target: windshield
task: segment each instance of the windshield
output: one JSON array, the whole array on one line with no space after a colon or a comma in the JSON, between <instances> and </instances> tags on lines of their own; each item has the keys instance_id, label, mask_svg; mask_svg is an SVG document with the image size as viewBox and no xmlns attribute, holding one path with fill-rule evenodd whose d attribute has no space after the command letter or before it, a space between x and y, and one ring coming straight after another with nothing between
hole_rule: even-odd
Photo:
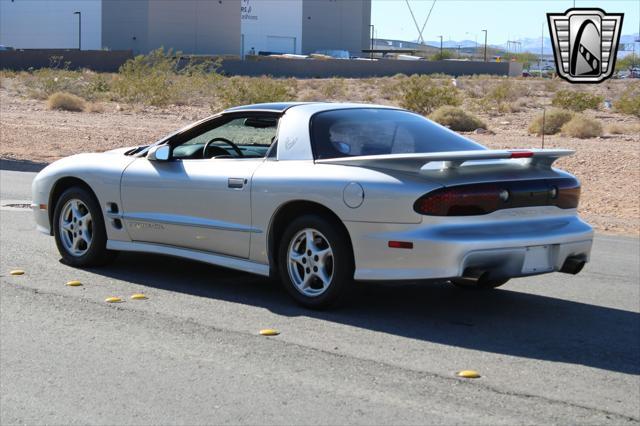
<instances>
[{"instance_id":1,"label":"windshield","mask_svg":"<svg viewBox=\"0 0 640 426\"><path fill-rule=\"evenodd\" d=\"M323 159L356 156L415 153L425 153L466 150L484 150L483 146L421 116L405 111L389 109L359 108L353 109L333 110L316 114L312 119L311 128L311 136L315 159Z\"/></svg>"}]
</instances>

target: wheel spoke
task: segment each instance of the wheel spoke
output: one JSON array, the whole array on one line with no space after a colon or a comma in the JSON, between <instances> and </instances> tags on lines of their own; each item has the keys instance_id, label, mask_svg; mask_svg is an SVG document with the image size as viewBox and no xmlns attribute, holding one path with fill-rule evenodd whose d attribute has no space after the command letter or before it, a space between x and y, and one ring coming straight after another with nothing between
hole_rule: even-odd
<instances>
[{"instance_id":1,"label":"wheel spoke","mask_svg":"<svg viewBox=\"0 0 640 426\"><path fill-rule=\"evenodd\" d=\"M62 227L65 231L72 232L73 232L71 226L72 226L72 222L64 221L63 220Z\"/></svg>"},{"instance_id":2,"label":"wheel spoke","mask_svg":"<svg viewBox=\"0 0 640 426\"><path fill-rule=\"evenodd\" d=\"M290 261L294 262L302 266L303 267L305 266L302 260L305 257L304 254L300 254L294 251L292 251L289 256Z\"/></svg>"},{"instance_id":3,"label":"wheel spoke","mask_svg":"<svg viewBox=\"0 0 640 426\"><path fill-rule=\"evenodd\" d=\"M316 251L314 240L313 231L309 229L308 228L305 232L306 246L306 250L311 250L312 252Z\"/></svg>"},{"instance_id":4,"label":"wheel spoke","mask_svg":"<svg viewBox=\"0 0 640 426\"><path fill-rule=\"evenodd\" d=\"M323 284L323 288L325 288L330 284L331 278L327 273L325 269L321 267L315 275L321 280Z\"/></svg>"}]
</instances>

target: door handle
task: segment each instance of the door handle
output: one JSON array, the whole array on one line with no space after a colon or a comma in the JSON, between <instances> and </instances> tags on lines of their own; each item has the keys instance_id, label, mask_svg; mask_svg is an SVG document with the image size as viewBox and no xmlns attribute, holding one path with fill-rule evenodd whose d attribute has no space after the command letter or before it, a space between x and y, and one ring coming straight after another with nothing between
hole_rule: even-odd
<instances>
[{"instance_id":1,"label":"door handle","mask_svg":"<svg viewBox=\"0 0 640 426\"><path fill-rule=\"evenodd\" d=\"M247 182L246 179L242 178L228 178L228 188L235 189L242 189Z\"/></svg>"}]
</instances>

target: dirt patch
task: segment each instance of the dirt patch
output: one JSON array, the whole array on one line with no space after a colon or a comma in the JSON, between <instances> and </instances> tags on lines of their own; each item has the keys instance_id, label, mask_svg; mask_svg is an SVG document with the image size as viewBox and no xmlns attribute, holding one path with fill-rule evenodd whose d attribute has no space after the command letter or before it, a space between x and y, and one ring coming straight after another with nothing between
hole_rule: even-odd
<instances>
[{"instance_id":1,"label":"dirt patch","mask_svg":"<svg viewBox=\"0 0 640 426\"><path fill-rule=\"evenodd\" d=\"M47 163L66 156L82 152L103 151L120 147L148 144L173 131L194 121L212 115L209 105L184 106L172 106L161 108L104 102L100 113L55 111L47 110L44 101L26 98L10 89L11 85L4 82L0 91L0 159L42 163ZM545 136L545 148L567 148L576 150L576 155L559 160L556 165L574 174L583 182L580 210L582 216L600 231L636 235L640 235L640 134L627 132L631 134L619 134L584 140L559 136ZM488 126L494 134L468 134L471 138L491 148L530 148L541 147L541 138L527 134L527 128L540 109L534 105L519 112L502 113L474 111ZM587 115L600 121L605 127L616 126L620 128L637 129L640 122L637 118L612 112L586 111ZM372 92L372 80L346 80L338 92L345 92L337 100L351 93L366 93L367 100L390 104L394 103L380 94ZM322 92L322 80L308 80L298 82L298 93L310 99L310 92ZM538 106L550 103L550 99L539 95L534 101ZM359 92L358 84L364 85Z\"/></svg>"}]
</instances>

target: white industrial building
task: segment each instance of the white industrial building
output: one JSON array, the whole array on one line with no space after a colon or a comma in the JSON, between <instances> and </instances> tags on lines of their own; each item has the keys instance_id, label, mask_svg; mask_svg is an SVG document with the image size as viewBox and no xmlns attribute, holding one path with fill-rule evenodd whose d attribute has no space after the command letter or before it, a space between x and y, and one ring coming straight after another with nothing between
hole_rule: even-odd
<instances>
[{"instance_id":1,"label":"white industrial building","mask_svg":"<svg viewBox=\"0 0 640 426\"><path fill-rule=\"evenodd\" d=\"M351 55L361 55L361 51L369 46L370 38L371 0L0 0L0 44L20 49L78 48L80 41L82 50L110 49L115 50L132 50L136 53L144 53L162 46L191 54L227 54L243 56L251 51L304 54L325 50L338 50L349 51Z\"/></svg>"}]
</instances>

